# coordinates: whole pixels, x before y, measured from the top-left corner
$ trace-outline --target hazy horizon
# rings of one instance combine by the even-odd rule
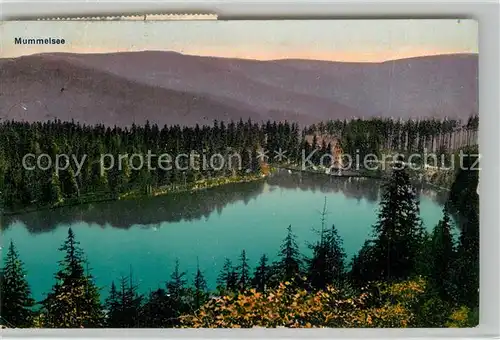
[[[43,52],[23,55],[16,57],[5,57],[0,59],[12,59],[30,56],[55,55],[104,55],[121,54],[144,53],[174,53],[186,56],[193,57],[223,59],[246,60],[252,61],[273,62],[298,60],[325,62],[334,62],[350,64],[367,63],[380,64],[388,62],[409,59],[414,59],[432,57],[442,57],[458,55],[473,55],[478,56],[478,53],[470,52],[464,52],[446,53],[410,56],[377,61],[354,61],[334,60],[316,59],[294,58],[263,59],[258,59],[238,57],[217,56],[209,55],[198,55],[169,50],[157,50],[147,49],[149,50],[128,51],[106,52]]]
[[[388,19],[384,20],[288,20],[236,21],[154,21],[148,22],[126,21],[97,21],[93,22],[77,21],[68,22],[58,21],[4,22],[1,28],[4,39],[0,57],[5,58],[42,53],[106,53],[151,51],[170,51],[188,55],[256,60],[272,60],[295,59],[353,62],[379,62],[424,56],[458,54],[478,54],[478,23],[473,20],[439,19]],[[33,38],[53,37],[65,39],[67,43],[63,45],[14,45],[14,37]]]

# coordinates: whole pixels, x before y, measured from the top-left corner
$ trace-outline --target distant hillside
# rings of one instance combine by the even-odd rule
[[[478,55],[451,55],[414,58],[381,63],[350,63],[302,60],[256,61],[250,60],[191,56],[170,52],[145,52],[102,54],[43,54],[10,59],[0,59],[0,118],[33,121],[57,118],[64,120],[74,119],[83,123],[98,123],[124,125],[149,121],[161,124],[211,124],[214,119],[225,120],[251,119],[255,121],[287,119],[307,125],[322,120],[360,116],[426,117],[433,116],[467,117],[473,112],[477,112],[477,79]]]

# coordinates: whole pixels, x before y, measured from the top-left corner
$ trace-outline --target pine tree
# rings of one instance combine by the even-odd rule
[[[200,269],[199,264],[198,262],[197,264],[197,269],[196,274],[194,278],[194,306],[196,310],[200,308],[206,300],[207,296],[207,286],[206,281]]]
[[[251,151],[250,156],[250,168],[252,171],[252,172],[256,174],[260,174],[261,171],[260,160],[258,156],[259,156],[256,149],[254,147]]]
[[[324,289],[328,284],[339,283],[343,280],[345,271],[345,260],[346,256],[342,245],[342,241],[337,232],[335,225],[332,225],[331,229],[322,232],[320,241],[312,246],[313,253],[312,258],[308,259],[308,278],[312,287],[316,289]]]
[[[83,252],[80,247],[71,228],[69,228],[67,238],[63,245],[59,250],[65,252],[65,257],[60,263],[60,270],[55,274],[56,282],[48,296],[42,303],[46,313],[47,326],[57,328],[76,328],[99,327],[103,325],[103,319],[104,319],[99,297],[99,292],[90,275],[85,273],[84,267]]]
[[[433,232],[429,233],[430,232],[425,231],[423,238],[422,245],[417,261],[416,268],[416,272],[420,275],[428,278],[431,277],[432,269],[434,262],[433,248],[434,248],[433,242],[432,237],[433,239]]]
[[[419,215],[419,203],[415,191],[411,185],[409,175],[401,158],[395,164],[391,178],[385,187],[385,191],[380,206],[378,221],[373,227],[374,236],[372,254],[374,262],[366,265],[372,266],[375,279],[392,280],[405,279],[415,272],[419,251],[422,246],[425,233]]]
[[[135,327],[140,326],[140,314],[142,305],[143,297],[139,292],[139,289],[138,285],[134,283],[132,275],[132,271],[131,269],[128,279],[129,283],[127,288],[125,291],[125,299],[126,303],[123,309],[127,317],[130,322],[128,327]]]
[[[105,317],[102,304],[100,302],[101,298],[100,295],[100,289],[95,285],[94,278],[91,273],[89,269],[89,264],[87,260],[85,260],[86,270],[85,276],[86,284],[86,288],[84,296],[85,300],[87,304],[86,310],[87,316],[91,321],[87,323],[87,327],[99,327],[103,326]]]
[[[51,204],[58,203],[62,198],[59,177],[52,171],[50,179],[45,180],[42,186],[42,193],[43,201]]]
[[[171,306],[171,299],[165,289],[160,288],[150,293],[146,302],[142,308],[141,315],[141,326],[149,328],[157,328],[172,327],[175,323],[174,315]]]
[[[234,291],[236,289],[238,281],[238,274],[234,267],[233,267],[231,259],[226,258],[222,269],[219,275],[217,280],[217,284],[220,290]]]
[[[5,260],[4,266],[1,273],[0,282],[0,296],[1,306],[0,304],[1,317],[16,328],[30,327],[32,320],[32,313],[30,308],[34,305],[34,301],[31,296],[31,292],[27,281],[23,263],[19,258],[18,252],[15,248],[13,241],[11,240]]]
[[[371,265],[376,262],[373,256],[373,245],[372,240],[366,240],[360,250],[352,259],[350,265],[351,269],[348,276],[350,281],[354,286],[361,287],[370,281],[374,280],[375,276],[374,269]]]
[[[327,272],[332,282],[341,282],[344,278],[346,266],[345,262],[346,256],[343,246],[343,242],[338,233],[336,227],[332,223],[332,227],[326,231],[325,240],[327,247],[329,255],[327,259]]]
[[[173,312],[176,317],[182,314],[186,309],[185,297],[186,293],[186,282],[185,278],[186,274],[185,272],[180,272],[179,265],[179,261],[180,260],[176,259],[174,271],[172,272],[170,281],[167,282],[167,291],[169,295]]]
[[[68,167],[68,169],[67,170],[62,172],[60,176],[60,181],[62,190],[65,196],[69,198],[76,197],[80,196],[79,195],[79,191],[78,184],[76,179],[74,169],[73,171],[72,167]]]
[[[260,259],[259,264],[255,270],[253,279],[252,280],[253,287],[255,287],[257,291],[262,292],[264,292],[269,283],[270,275],[270,268],[268,264],[268,260],[267,255],[263,254]]]
[[[457,255],[458,258],[455,271],[454,280],[457,284],[456,294],[456,298],[459,302],[475,309],[479,304],[479,269],[480,265],[479,260],[479,214],[473,211],[469,211],[466,216],[467,224],[463,225],[459,240],[459,245]]]
[[[455,260],[455,248],[451,228],[451,220],[446,207],[443,210],[443,218],[435,227],[432,234],[431,247],[431,255],[432,253],[430,276],[432,283],[442,299],[448,302],[451,298],[450,293],[451,285],[452,265]]]
[[[167,283],[167,287],[169,294],[170,294],[175,298],[180,298],[182,294],[185,287],[186,281],[184,278],[186,274],[185,272],[180,272],[179,265],[179,260],[177,259],[176,258],[174,270],[171,275],[171,280]]]
[[[477,169],[472,168],[476,161],[476,157],[470,156],[465,158],[461,168],[458,172],[451,188],[449,198],[449,203],[453,210],[457,215],[460,231],[457,253],[457,260],[454,266],[453,280],[456,284],[454,295],[457,302],[466,305],[471,308],[478,308],[479,304],[479,198],[477,191],[479,176]]]
[[[140,317],[142,309],[142,295],[138,294],[138,286],[133,283],[132,274],[128,276],[122,276],[120,279],[120,286],[118,291],[113,283],[111,287],[110,295],[106,301],[106,306],[108,310],[108,326],[116,328],[130,328],[140,326]]]
[[[245,290],[249,285],[250,283],[250,278],[248,261],[245,250],[242,250],[242,252],[240,258],[240,264],[237,269],[238,271],[239,277],[238,282],[238,286],[241,291]]]
[[[111,285],[110,291],[108,296],[105,301],[106,315],[106,323],[107,327],[111,328],[115,328],[120,327],[120,323],[119,319],[121,310],[120,301],[120,295],[118,291],[114,282],[114,280]]]
[[[301,262],[299,249],[296,240],[295,234],[293,234],[291,224],[287,228],[287,235],[284,240],[281,246],[280,251],[280,259],[276,264],[280,274],[280,279],[283,281],[292,281],[297,280],[301,272]]]

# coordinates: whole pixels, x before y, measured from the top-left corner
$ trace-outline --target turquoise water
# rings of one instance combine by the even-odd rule
[[[344,243],[344,247],[349,257],[356,253],[370,234],[372,224],[376,221],[378,208],[379,182],[372,180],[329,179],[324,176],[307,176],[284,174],[258,182],[228,185],[223,187],[192,193],[130,201],[103,203],[28,214],[4,221],[7,228],[1,232],[3,252],[12,238],[28,271],[28,279],[35,298],[40,299],[49,291],[54,281],[53,276],[63,255],[58,249],[67,235],[68,227],[72,228],[88,259],[92,273],[105,296],[112,280],[118,280],[121,275],[128,275],[132,267],[133,277],[143,293],[163,285],[170,277],[177,257],[180,262],[180,269],[187,272],[187,279],[191,282],[198,262],[211,288],[215,288],[216,279],[226,256],[236,262],[243,248],[254,267],[263,253],[274,260],[290,223],[303,253],[308,255],[307,242],[312,242],[317,238],[313,228],[320,228],[320,214],[326,196],[327,202],[327,225],[335,224]],[[431,229],[441,218],[442,208],[438,198],[423,193],[420,198],[421,216],[427,229]]]

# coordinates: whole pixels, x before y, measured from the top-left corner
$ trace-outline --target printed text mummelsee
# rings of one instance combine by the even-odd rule
[[[64,39],[51,37],[41,38],[26,38],[16,37],[15,39],[14,37],[14,42],[17,46],[17,44],[28,45],[53,45],[64,44],[66,43]]]

